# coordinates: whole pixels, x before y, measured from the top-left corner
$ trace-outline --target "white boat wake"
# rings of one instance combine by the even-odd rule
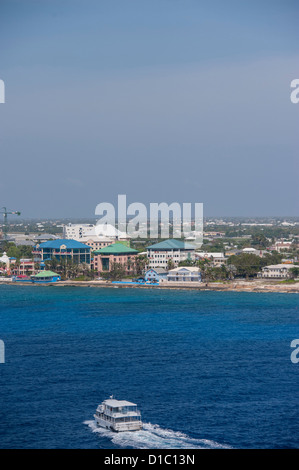
[[[92,431],[111,440],[117,447],[143,449],[213,449],[218,448],[220,449],[229,448],[229,446],[223,445],[211,440],[201,439],[195,439],[190,437],[183,433],[161,428],[160,426],[149,423],[143,423],[143,430],[132,432],[123,432],[117,433],[97,426],[96,421],[92,420],[83,422],[90,427]]]

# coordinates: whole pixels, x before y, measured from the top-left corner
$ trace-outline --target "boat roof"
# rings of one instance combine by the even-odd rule
[[[113,407],[134,406],[138,406],[136,404],[128,401],[123,400],[109,399],[108,399],[103,402],[108,406]]]

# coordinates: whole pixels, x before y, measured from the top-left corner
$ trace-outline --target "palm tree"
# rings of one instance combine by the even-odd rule
[[[138,255],[135,259],[135,267],[136,275],[138,276],[142,275],[144,271],[146,266],[148,263],[148,259],[146,255]]]
[[[72,261],[68,261],[67,264],[67,277],[72,279],[77,277],[80,271],[81,265],[80,266]]]
[[[15,260],[17,261],[12,265],[13,267],[12,269],[13,273],[17,275],[18,272],[20,267],[20,262],[19,260]]]
[[[35,264],[34,262],[34,273],[40,269],[40,264],[36,262]]]
[[[200,268],[202,281],[203,280],[207,281],[209,280],[211,275],[210,271],[211,267],[211,260],[207,259],[203,258],[205,259],[201,259],[197,260],[196,265]]]
[[[167,263],[167,267],[168,271],[169,271],[175,268],[175,265],[172,259],[168,259]]]
[[[46,268],[55,272],[58,268],[59,263],[56,257],[53,257],[49,260],[45,261],[45,264]]]

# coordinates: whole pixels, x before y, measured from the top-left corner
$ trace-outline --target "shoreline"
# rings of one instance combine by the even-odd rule
[[[158,285],[139,285],[128,282],[120,283],[114,283],[110,281],[63,281],[44,283],[37,283],[17,281],[18,282],[5,281],[1,281],[0,285],[42,286],[63,287],[89,287],[116,288],[159,289],[174,290],[172,289],[185,290],[210,291],[247,292],[261,292],[268,293],[272,292],[279,293],[299,293],[299,283],[285,284],[280,284],[274,281],[257,280],[251,281],[239,280],[235,281],[218,282],[202,283],[194,285],[194,283],[188,282],[178,283],[180,282],[163,282]]]

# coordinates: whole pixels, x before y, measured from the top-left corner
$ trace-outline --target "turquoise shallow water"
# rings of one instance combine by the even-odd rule
[[[198,448],[228,447],[241,448],[293,448],[299,446],[299,420],[298,403],[299,365],[291,362],[291,341],[299,336],[298,298],[297,294],[167,291],[156,288],[145,289],[21,286],[0,286],[0,338],[5,342],[6,362],[0,365],[0,395],[1,399],[0,444],[1,448]],[[92,416],[97,405],[111,394],[138,403],[145,425],[141,432],[116,434],[95,428]]]

